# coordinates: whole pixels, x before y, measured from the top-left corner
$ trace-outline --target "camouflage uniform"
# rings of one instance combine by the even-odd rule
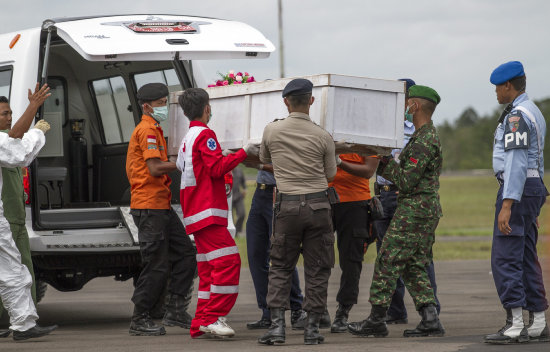
[[[442,214],[438,193],[442,159],[441,145],[438,134],[431,120],[415,132],[399,156],[399,163],[393,160],[379,166],[378,173],[395,184],[399,190],[397,209],[384,239],[376,260],[370,295],[371,304],[389,308],[398,277],[402,277],[406,286],[414,301],[417,310],[428,304],[436,304],[432,288],[426,270],[432,258],[432,247],[435,237],[435,230]]]

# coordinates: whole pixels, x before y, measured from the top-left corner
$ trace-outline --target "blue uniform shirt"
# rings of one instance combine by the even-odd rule
[[[503,199],[512,199],[516,201],[520,201],[522,196],[524,186],[527,176],[527,170],[530,169],[538,170],[541,178],[543,177],[544,167],[543,153],[546,130],[546,126],[544,118],[537,106],[529,99],[526,93],[523,93],[514,100],[512,104],[513,107],[511,111],[497,127],[495,132],[493,152],[493,169],[496,175],[500,174],[504,182],[503,189]],[[516,108],[519,106],[525,108],[532,114],[536,121],[540,135],[541,144],[539,153],[537,130],[528,116]]]
[[[276,183],[275,178],[273,174],[267,171],[261,170],[259,170],[256,181],[260,184],[273,185],[277,184]]]
[[[413,123],[406,120],[404,122],[404,142],[403,147],[406,146],[410,139],[413,134],[414,134],[415,128]],[[381,185],[388,185],[392,184],[392,182],[387,180],[386,179],[382,177],[377,175],[377,183]],[[401,151],[401,149],[393,149],[392,151],[392,155]]]

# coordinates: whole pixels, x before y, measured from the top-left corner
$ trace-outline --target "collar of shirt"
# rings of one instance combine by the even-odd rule
[[[404,132],[410,134],[414,133],[415,129],[414,124],[412,122],[405,120],[404,123]]]
[[[527,95],[527,93],[522,93],[522,94],[515,98],[512,104],[513,104],[514,107],[523,102],[529,99]]]
[[[417,130],[414,132],[413,137],[414,137],[419,134],[422,130],[428,128],[433,125],[433,121],[429,121],[429,122],[425,124]]]
[[[190,128],[193,127],[199,126],[200,127],[204,127],[208,128],[208,126],[202,122],[197,120],[194,120],[190,122]]]
[[[161,128],[159,123],[152,117],[144,114],[143,116],[142,114],[142,121],[145,121],[153,125],[158,128]]]
[[[306,120],[311,121],[311,120],[308,114],[303,113],[299,112],[291,112],[289,115],[289,117],[298,118]]]

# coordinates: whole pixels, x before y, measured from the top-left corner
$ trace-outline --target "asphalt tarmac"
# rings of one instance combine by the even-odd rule
[[[60,328],[47,337],[15,343],[11,338],[0,339],[0,351],[57,351],[179,351],[221,351],[225,352],[264,351],[374,351],[378,352],[393,351],[420,352],[473,351],[546,351],[550,351],[550,343],[533,343],[518,345],[497,346],[484,344],[482,340],[484,334],[496,332],[505,322],[505,313],[499,304],[490,270],[490,262],[485,261],[452,261],[435,263],[440,300],[442,305],[441,320],[446,330],[445,337],[413,338],[402,338],[404,328],[414,328],[420,319],[414,310],[411,298],[406,294],[406,302],[409,313],[409,325],[389,325],[390,335],[385,338],[360,338],[347,333],[331,334],[329,330],[321,330],[325,337],[325,343],[317,346],[303,346],[303,332],[287,329],[286,344],[271,346],[259,345],[256,340],[264,330],[246,330],[246,322],[261,318],[256,304],[255,293],[248,268],[242,269],[240,292],[236,305],[227,320],[236,332],[236,337],[229,339],[206,338],[191,339],[187,330],[176,327],[167,327],[167,335],[156,337],[133,337],[128,334],[129,321],[133,306],[130,301],[132,290],[131,281],[121,283],[109,278],[95,279],[88,283],[83,290],[76,292],[61,292],[49,287],[45,297],[39,305],[40,325],[58,324]],[[368,294],[373,268],[373,264],[365,264],[361,281],[359,303],[351,310],[350,321],[358,321],[364,319],[370,311]],[[335,298],[339,282],[340,270],[335,268],[330,279],[329,292],[329,311],[332,318],[336,309]],[[550,287],[550,273],[546,272],[546,288]],[[192,303],[194,310],[196,293]]]

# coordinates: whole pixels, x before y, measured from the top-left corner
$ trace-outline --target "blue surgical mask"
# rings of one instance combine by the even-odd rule
[[[168,106],[163,106],[159,107],[153,107],[153,110],[152,117],[159,122],[165,121],[168,117]]]
[[[405,112],[405,119],[410,122],[413,122],[413,114],[409,113],[410,108],[408,105]]]

